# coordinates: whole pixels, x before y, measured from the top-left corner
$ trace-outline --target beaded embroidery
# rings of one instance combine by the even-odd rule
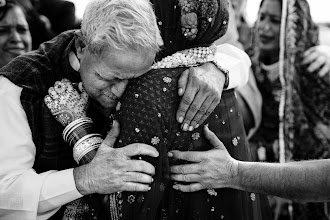
[[[216,47],[217,46],[213,45],[209,47],[200,47],[188,49],[177,52],[170,56],[165,57],[161,61],[157,62],[152,65],[152,69],[171,68],[182,67],[186,67],[197,66],[199,65],[213,60],[216,52]]]

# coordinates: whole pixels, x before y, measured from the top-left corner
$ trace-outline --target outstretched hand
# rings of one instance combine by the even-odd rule
[[[114,121],[112,129],[102,143],[97,152],[93,160],[87,164],[74,169],[74,175],[77,188],[80,193],[84,195],[95,193],[104,194],[110,194],[115,192],[128,191],[146,191],[150,189],[150,185],[153,181],[152,177],[155,173],[155,168],[148,162],[141,160],[132,160],[131,157],[142,155],[145,155],[153,157],[158,157],[159,153],[154,147],[140,143],[131,144],[121,148],[113,148],[115,142],[119,134],[120,129],[118,121]]]
[[[178,182],[173,187],[178,190],[185,192],[192,192],[204,189],[212,189],[232,186],[237,181],[238,165],[238,161],[231,157],[223,144],[211,130],[205,125],[204,130],[205,136],[210,142],[215,149],[203,152],[189,152],[171,151],[168,156],[172,158],[189,161],[192,164],[178,165],[173,166],[170,168],[171,174],[171,179]],[[191,183],[188,185],[178,183],[181,182]]]
[[[206,63],[201,66],[197,67],[192,67],[184,71],[181,75],[178,84],[179,92],[178,92],[180,96],[183,96],[178,109],[177,114],[177,119],[179,123],[183,123],[181,128],[185,131],[189,130],[191,131],[201,125],[213,111],[220,102],[224,84],[225,82],[225,77],[223,73],[212,63]]]

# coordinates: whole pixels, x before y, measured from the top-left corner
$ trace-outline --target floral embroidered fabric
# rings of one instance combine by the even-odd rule
[[[220,219],[230,219],[234,220],[245,219],[270,219],[263,216],[261,208],[261,202],[266,205],[267,197],[231,189],[209,189],[191,193],[183,193],[172,189],[173,181],[169,181],[169,165],[181,164],[186,162],[171,159],[167,157],[167,152],[171,150],[194,151],[204,151],[212,149],[202,132],[202,126],[191,132],[183,132],[175,117],[180,98],[177,94],[177,85],[179,76],[185,68],[177,68],[175,69],[162,69],[154,70],[137,79],[131,80],[121,100],[121,107],[116,116],[121,125],[121,132],[115,147],[122,147],[135,142],[145,143],[155,147],[161,155],[157,158],[152,158],[143,156],[135,158],[148,161],[155,166],[156,172],[150,192],[145,193],[123,192],[116,207],[110,204],[110,209],[120,210],[120,215],[112,218],[129,219]],[[230,90],[223,93],[221,102],[205,123],[222,141],[232,156],[241,160],[251,160],[251,157],[245,135],[241,114],[239,113],[234,92]],[[268,211],[267,206],[263,211]]]

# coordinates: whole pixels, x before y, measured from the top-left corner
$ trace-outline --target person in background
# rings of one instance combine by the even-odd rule
[[[31,51],[32,47],[32,41],[26,14],[24,9],[14,0],[1,0],[0,3],[0,67],[2,67],[10,62],[14,58],[27,52]]]
[[[37,49],[40,45],[40,44],[45,42],[51,39],[56,36],[55,35],[54,33],[51,29],[51,24],[47,17],[38,13],[31,0],[16,0],[17,3],[21,5],[24,9],[27,15],[27,21],[29,25],[32,38],[32,50],[33,50]]]
[[[306,61],[312,56],[325,56],[318,53],[318,28],[311,18],[309,5],[307,1],[290,0],[286,1],[278,0],[262,0],[257,21],[255,25],[255,33],[253,46],[250,52],[252,66],[257,82],[258,87],[263,97],[262,122],[257,132],[251,139],[251,143],[257,146],[259,160],[271,162],[328,158],[330,154],[329,148],[330,140],[329,124],[330,120],[328,112],[330,102],[327,97],[329,93],[329,81],[328,74],[325,78],[323,69],[313,68],[314,64],[319,64],[319,60],[310,59],[310,64]],[[295,219],[327,219],[324,210],[324,204],[309,203],[305,204],[292,203],[288,201],[289,214]],[[330,61],[330,56],[326,56],[321,67]],[[281,33],[281,28],[286,31]],[[284,8],[284,18],[282,8]],[[329,68],[326,72],[330,73]]]
[[[37,6],[37,11],[41,14],[46,16],[49,20],[50,21],[53,32],[57,35],[65,31],[79,28],[79,24],[76,17],[75,10],[75,5],[71,1],[61,0],[39,0],[39,2]]]

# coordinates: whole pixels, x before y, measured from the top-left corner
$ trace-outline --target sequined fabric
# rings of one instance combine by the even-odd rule
[[[145,160],[153,164],[156,168],[156,172],[150,192],[145,193],[123,192],[120,204],[122,219],[181,219],[230,219],[234,220],[247,219],[270,219],[270,216],[262,218],[260,201],[267,205],[266,197],[231,189],[208,189],[190,193],[182,193],[173,189],[173,182],[169,180],[169,165],[186,163],[182,161],[167,158],[167,152],[175,149],[185,151],[201,151],[210,150],[211,147],[201,131],[203,126],[191,132],[183,132],[175,117],[180,99],[177,94],[177,85],[179,77],[184,68],[166,69],[154,70],[141,77],[130,82],[121,100],[121,107],[116,116],[121,124],[121,132],[115,147],[122,147],[135,142],[145,143],[155,147],[161,155],[157,158],[143,156],[135,158]],[[222,100],[220,104],[205,123],[222,141],[232,156],[241,160],[251,160],[249,149],[244,130],[241,113],[239,113],[234,92],[231,90],[223,93]]]

